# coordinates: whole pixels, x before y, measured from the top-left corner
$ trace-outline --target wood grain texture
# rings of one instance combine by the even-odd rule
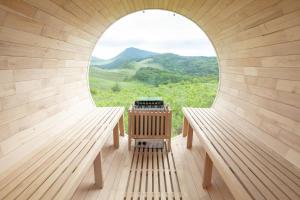
[[[197,23],[207,34],[216,49],[220,66],[220,85],[214,108],[227,118],[241,117],[243,120],[236,123],[237,126],[249,127],[248,133],[256,137],[282,157],[300,168],[300,110],[299,106],[300,84],[300,41],[300,1],[296,0],[213,0],[209,1],[201,0],[182,1],[178,0],[118,0],[114,1],[96,0],[76,0],[68,1],[46,0],[0,0],[0,7],[0,167],[0,175],[18,162],[20,158],[27,156],[46,142],[48,137],[55,138],[57,131],[49,127],[65,128],[61,120],[66,122],[86,113],[94,106],[88,90],[87,71],[89,58],[98,39],[111,24],[120,18],[130,13],[140,10],[158,8],[172,11],[183,15]]]

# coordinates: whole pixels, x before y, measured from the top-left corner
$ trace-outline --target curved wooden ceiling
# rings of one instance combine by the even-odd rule
[[[103,0],[0,0],[0,135],[0,164],[13,162],[40,145],[46,140],[57,132],[48,128],[54,125],[59,129],[63,129],[61,121],[70,122],[76,118],[73,112],[80,113],[86,112],[93,106],[88,89],[87,75],[89,58],[98,39],[108,26],[121,17],[138,10],[151,9],[164,9],[173,11],[183,15],[194,21],[208,34],[216,49],[219,59],[221,75],[221,82],[217,98],[214,107],[233,120],[250,134],[255,136],[279,154],[299,167],[300,163],[300,28],[300,1],[296,0],[115,0],[108,1]],[[245,120],[237,120],[238,116]]]

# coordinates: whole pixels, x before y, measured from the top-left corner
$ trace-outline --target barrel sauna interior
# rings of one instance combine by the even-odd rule
[[[0,147],[0,177],[6,170],[14,168],[20,160],[28,156],[48,141],[54,138],[59,130],[63,130],[65,126],[94,107],[89,91],[88,80],[88,63],[95,44],[103,32],[114,22],[124,16],[133,12],[148,9],[160,9],[169,10],[183,15],[192,20],[205,31],[216,49],[220,70],[220,83],[217,96],[213,106],[219,113],[234,121],[234,125],[240,127],[255,137],[282,157],[300,168],[300,0],[154,0],[38,0],[0,0]],[[238,116],[243,120],[235,120]]]

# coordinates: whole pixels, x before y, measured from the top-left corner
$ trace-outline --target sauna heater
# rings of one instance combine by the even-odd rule
[[[172,112],[169,106],[164,104],[163,98],[155,97],[141,98],[135,101],[128,111],[128,134],[129,150],[131,147],[131,140],[134,139],[136,146],[140,146],[154,148],[162,148],[166,144],[167,151],[170,151],[171,140],[172,120]]]

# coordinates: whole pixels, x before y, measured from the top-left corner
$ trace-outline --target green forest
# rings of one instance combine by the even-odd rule
[[[173,136],[177,135],[181,133],[183,115],[181,110],[183,106],[200,107],[210,107],[214,100],[216,93],[218,82],[218,67],[216,57],[207,57],[195,56],[191,57],[185,56],[181,56],[174,54],[160,54],[153,52],[146,51],[134,48],[128,48],[114,58],[109,60],[102,60],[92,56],[89,72],[89,78],[91,94],[97,106],[123,106],[127,109],[134,101],[140,97],[162,97],[165,103],[170,105],[173,111],[173,127],[172,132]],[[125,122],[127,119],[127,110],[125,113]]]

